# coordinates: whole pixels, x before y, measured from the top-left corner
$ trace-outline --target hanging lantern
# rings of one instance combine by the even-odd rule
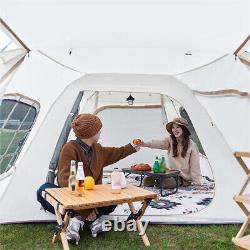
[[[130,92],[130,94],[126,99],[128,103],[128,105],[133,105],[133,103],[135,99],[131,94]]]

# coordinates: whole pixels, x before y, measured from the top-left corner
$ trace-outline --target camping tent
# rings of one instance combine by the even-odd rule
[[[17,158],[10,165],[8,170],[1,174],[0,223],[31,221],[47,221],[55,218],[41,210],[35,198],[35,189],[45,181],[50,161],[65,121],[79,92],[85,91],[80,106],[81,111],[93,112],[98,108],[108,106],[99,114],[107,125],[103,130],[102,144],[119,146],[137,135],[147,138],[154,136],[160,138],[164,136],[163,123],[180,114],[180,107],[184,107],[199,138],[215,182],[215,189],[212,201],[206,208],[196,213],[169,216],[168,211],[155,212],[149,211],[144,218],[159,223],[222,223],[241,222],[243,218],[242,212],[234,203],[232,197],[240,188],[244,174],[233,156],[234,150],[250,150],[250,136],[247,130],[250,124],[249,115],[250,109],[249,96],[235,95],[236,91],[230,91],[225,95],[210,95],[211,91],[234,90],[241,92],[250,92],[249,82],[250,78],[249,70],[237,59],[224,53],[234,50],[247,34],[248,28],[247,11],[249,7],[245,1],[227,1],[228,11],[223,13],[225,1],[205,1],[203,5],[197,1],[190,1],[189,6],[182,1],[142,5],[122,2],[118,4],[81,3],[76,1],[72,4],[66,1],[61,4],[58,12],[58,19],[53,22],[56,2],[34,4],[29,1],[6,3],[3,4],[3,16],[5,20],[27,45],[31,49],[19,67],[5,83],[3,100],[16,101],[31,106],[19,127],[8,115],[9,130],[16,126],[18,133],[24,128],[26,119],[32,110],[36,111],[30,126],[26,130],[25,142],[18,150]],[[135,157],[122,162],[121,167],[136,161],[143,160],[152,161],[153,154],[139,152]],[[130,93],[136,97],[136,105],[140,112],[129,109],[124,97]],[[172,23],[178,14],[188,18],[186,23],[164,26],[165,33],[161,31],[164,23]],[[113,110],[109,105],[126,106],[123,110]],[[100,23],[90,14],[94,13],[104,22]],[[81,29],[71,29],[78,22],[82,24]],[[118,132],[116,128],[123,117],[123,125]],[[232,20],[231,16],[241,12],[238,18]],[[198,18],[204,27],[195,25]],[[49,7],[45,20],[42,14]],[[139,9],[141,20],[136,22]],[[148,21],[149,14],[155,17]],[[190,36],[191,26],[194,37]],[[222,11],[225,18],[221,20]],[[195,12],[197,16],[189,15]],[[240,130],[246,133],[236,133]],[[213,12],[213,19],[209,18]]]

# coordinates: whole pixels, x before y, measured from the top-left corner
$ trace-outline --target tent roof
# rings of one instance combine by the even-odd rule
[[[78,49],[72,49],[71,56],[68,51],[64,51],[64,53],[60,50],[47,49],[46,55],[70,67],[83,73],[123,73],[146,74],[166,74],[171,75],[185,72],[204,65],[218,59],[221,55],[220,53],[216,52],[205,53],[201,51],[193,51],[191,56],[185,56],[185,50],[174,51],[164,48],[80,48]]]
[[[206,0],[201,1],[197,0],[137,1],[124,0],[112,1],[84,1],[76,0],[72,1],[66,0],[58,1],[54,0],[48,1],[12,0],[14,1],[2,1],[1,6],[2,11],[1,15],[4,20],[28,47],[32,49],[39,49],[63,63],[83,72],[86,72],[86,63],[82,63],[85,57],[91,60],[88,68],[91,72],[99,70],[99,65],[105,63],[112,68],[118,62],[133,63],[134,50],[138,51],[137,57],[142,58],[134,61],[138,64],[143,60],[147,60],[146,69],[156,63],[167,65],[164,73],[178,73],[208,62],[213,58],[223,55],[227,52],[234,51],[249,32],[249,24],[248,15],[250,6],[246,0],[235,1],[231,0],[227,1],[223,0],[216,1]],[[187,59],[184,53],[192,51],[194,59]],[[73,51],[70,57],[68,51]]]

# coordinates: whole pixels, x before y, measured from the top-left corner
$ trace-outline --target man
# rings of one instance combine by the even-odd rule
[[[83,162],[85,176],[92,176],[94,179],[96,184],[102,184],[103,169],[104,167],[114,163],[136,152],[138,150],[130,144],[118,148],[114,147],[104,147],[98,143],[101,132],[102,124],[101,120],[96,115],[84,113],[77,116],[72,123],[71,126],[76,136],[76,140],[72,140],[65,144],[61,151],[57,167],[58,171],[57,176],[58,183],[60,187],[68,187],[68,180],[70,173],[70,161],[74,160],[77,162]],[[90,228],[92,232],[92,236],[96,237],[101,230],[101,216],[113,212],[116,206],[110,206],[108,207],[76,211],[77,215],[71,218],[67,231],[67,240],[74,244],[78,244],[80,237],[79,232],[83,225],[87,223],[90,224]]]

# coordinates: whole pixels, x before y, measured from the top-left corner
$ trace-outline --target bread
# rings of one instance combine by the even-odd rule
[[[131,170],[138,171],[150,171],[151,169],[150,165],[148,164],[141,163],[139,164],[133,165],[131,168]]]

